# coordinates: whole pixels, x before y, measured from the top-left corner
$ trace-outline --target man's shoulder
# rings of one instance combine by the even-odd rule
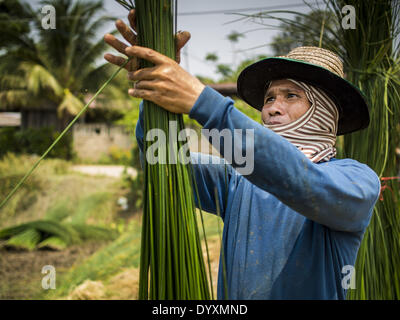
[[[346,166],[350,166],[359,167],[367,169],[372,170],[368,165],[360,162],[354,159],[350,158],[339,159],[337,158],[331,158],[330,161],[319,163],[321,164],[325,164],[331,166],[331,165],[336,166],[341,166],[345,167]]]
[[[380,188],[380,180],[376,172],[370,167],[366,164],[360,162],[354,159],[348,158],[341,159],[333,158],[330,161],[322,163],[320,165],[338,169],[339,170],[344,173],[347,172],[351,175],[357,175],[360,179],[361,177],[366,178],[371,182],[378,185]]]

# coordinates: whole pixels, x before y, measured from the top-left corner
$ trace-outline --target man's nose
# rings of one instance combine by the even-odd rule
[[[268,109],[268,114],[271,116],[282,115],[281,110],[276,107],[272,106],[272,107]]]
[[[272,103],[268,104],[267,103],[264,107],[270,116],[282,115],[284,114],[284,110],[283,105],[281,99],[277,98]]]

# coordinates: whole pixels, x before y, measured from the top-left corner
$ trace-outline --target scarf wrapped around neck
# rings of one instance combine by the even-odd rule
[[[336,156],[336,150],[335,146],[338,123],[338,111],[334,103],[323,90],[297,80],[287,79],[303,89],[311,105],[307,112],[298,119],[290,123],[284,124],[268,125],[264,123],[263,125],[285,138],[294,145],[309,159],[314,163],[321,162],[325,162]]]

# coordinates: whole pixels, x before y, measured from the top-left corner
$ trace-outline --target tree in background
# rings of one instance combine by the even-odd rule
[[[17,108],[22,109],[39,109],[45,106],[56,109],[61,123],[60,127],[64,128],[77,113],[83,108],[85,95],[93,93],[110,75],[112,68],[108,63],[99,64],[95,62],[101,58],[106,48],[103,38],[98,35],[101,27],[108,21],[115,19],[101,14],[103,6],[102,0],[96,1],[46,0],[41,1],[40,5],[53,5],[56,11],[56,29],[43,29],[41,22],[42,15],[35,13],[27,2],[19,0],[0,0],[1,14],[0,24],[2,31],[0,37],[0,108],[4,110]],[[110,84],[103,94],[103,99],[120,99],[126,92],[122,82],[127,87],[126,81],[117,81]]]
[[[221,83],[228,82],[232,82],[236,83],[238,77],[242,70],[251,64],[259,60],[266,58],[267,56],[263,55],[259,55],[253,58],[243,60],[235,67],[228,64],[223,63],[217,64],[216,62],[220,59],[216,53],[208,53],[205,58],[205,60],[216,64],[217,72],[222,76],[217,82]],[[211,79],[207,79],[206,83],[210,82]],[[201,80],[202,80],[202,77],[196,76]]]
[[[236,43],[238,43],[240,38],[246,37],[245,36],[245,35],[236,31],[232,31],[229,35],[228,33],[227,39],[230,41],[232,50],[233,57],[232,61],[232,65],[235,66],[236,66]]]
[[[205,60],[214,64],[216,68],[216,72],[222,76],[218,81],[219,83],[228,82],[236,82],[238,76],[243,69],[247,66],[254,62],[258,59],[260,59],[265,56],[258,56],[257,58],[247,59],[242,61],[237,64],[236,53],[237,55],[236,45],[239,41],[239,39],[245,37],[245,35],[236,31],[230,31],[232,32],[225,37],[230,41],[232,48],[233,58],[231,63],[218,63],[219,59],[217,53],[211,52],[206,54]],[[203,78],[198,76],[200,80]]]
[[[332,43],[335,47],[339,46],[339,42],[333,37],[340,25],[336,24],[336,18],[333,12],[317,9],[307,14],[296,13],[293,19],[283,19],[279,27],[280,33],[274,37],[270,45],[275,56],[285,55],[293,49],[299,46],[319,46],[324,47],[328,43]],[[328,33],[323,31],[328,29]]]

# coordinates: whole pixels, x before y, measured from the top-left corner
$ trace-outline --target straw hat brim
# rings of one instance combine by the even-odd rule
[[[323,89],[335,103],[339,112],[338,130],[337,135],[347,134],[368,127],[370,119],[369,116],[368,106],[362,93],[359,89],[343,78],[324,68],[314,64],[282,57],[273,57],[264,59],[253,64],[244,69],[238,77],[237,88],[239,97],[251,106],[261,111],[264,104],[264,92],[267,82],[274,80],[285,79],[292,79],[302,81]]]

